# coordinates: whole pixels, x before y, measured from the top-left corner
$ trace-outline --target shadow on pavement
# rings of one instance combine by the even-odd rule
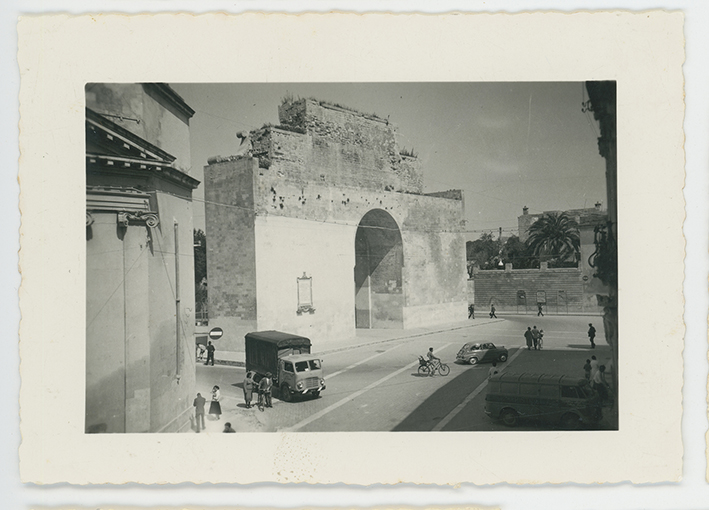
[[[396,426],[391,430],[396,431],[430,431],[477,388],[486,381],[490,364],[482,364],[474,366],[454,377],[422,402],[418,407]],[[597,345],[596,349],[585,349],[586,351],[562,349],[524,350],[511,364],[503,363],[502,368],[509,373],[528,373],[572,376],[581,379],[585,377],[583,367],[587,358],[596,355],[602,365],[611,357],[610,347]],[[604,409],[604,419],[590,430],[618,430],[617,410]],[[525,425],[533,427],[533,430],[557,430],[561,428],[550,423],[528,420]],[[470,430],[494,431],[500,428],[490,419],[489,426]],[[485,398],[485,389],[467,405]],[[516,431],[525,430],[517,428],[506,428],[502,430]],[[413,372],[412,376],[426,377]],[[438,373],[435,377],[441,377]]]

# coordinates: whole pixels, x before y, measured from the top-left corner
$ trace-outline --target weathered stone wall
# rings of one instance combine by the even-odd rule
[[[411,327],[466,319],[467,304],[464,238],[460,232],[463,218],[462,193],[455,190],[429,196],[421,194],[422,176],[418,159],[399,155],[394,128],[381,120],[308,100],[281,105],[281,127],[269,127],[252,133],[253,155],[205,167],[207,234],[209,239],[208,268],[210,287],[210,326],[228,324],[235,332],[240,326],[234,320],[251,320],[257,329],[282,329],[317,339],[322,345],[329,338],[354,335],[355,322],[355,236],[361,220],[371,210],[380,210],[391,216],[400,231],[404,249],[386,254],[378,271],[396,275],[396,265],[403,259],[402,277],[393,290],[381,285],[371,289],[372,327]],[[313,314],[297,312],[297,278],[304,274],[313,278]],[[246,314],[240,305],[251,302]],[[221,245],[219,252],[211,250],[214,245]]]
[[[493,301],[498,311],[516,313],[537,313],[536,296],[537,291],[545,291],[547,303],[544,307],[544,312],[553,314],[582,313],[597,314],[601,311],[595,302],[595,296],[587,291],[588,283],[583,280],[583,270],[562,268],[558,269],[490,270],[479,270],[474,273],[474,285],[476,312],[483,313],[488,311]],[[526,308],[523,301],[518,300],[518,291],[524,291],[526,296]],[[561,296],[559,291],[564,291]]]
[[[307,220],[277,216],[258,216],[255,223],[257,265],[256,269],[258,322],[258,330],[276,329],[306,336],[313,341],[315,351],[321,350],[328,342],[353,336],[355,324],[355,299],[353,270],[355,263],[354,240],[356,227],[352,225],[331,223],[314,224]],[[312,296],[314,313],[298,313],[298,279],[304,275],[312,279]]]
[[[204,168],[206,235],[208,240],[207,261],[210,325],[217,325],[214,321],[226,316],[248,321],[255,321],[257,313],[256,302],[256,262],[254,216],[254,173],[258,171],[257,160],[250,158],[241,158],[234,160],[209,165]]]
[[[279,108],[279,115],[282,126],[293,131],[271,128],[253,134],[255,155],[269,154],[269,160],[280,159],[284,161],[299,162],[305,166],[290,170],[298,173],[297,177],[308,180],[323,179],[333,185],[343,185],[417,193],[421,193],[423,188],[423,175],[418,158],[401,155],[396,138],[396,128],[385,120],[324,103],[306,99],[282,104]],[[270,164],[262,157],[262,166]],[[288,140],[288,135],[296,140]]]

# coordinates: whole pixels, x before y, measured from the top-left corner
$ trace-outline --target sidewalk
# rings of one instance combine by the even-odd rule
[[[503,321],[500,319],[481,318],[420,328],[406,329],[357,329],[355,336],[342,338],[328,341],[325,348],[315,351],[320,354],[328,354],[358,348],[363,346],[372,345],[398,340],[420,337],[443,332],[475,327]],[[245,353],[241,351],[215,351],[215,364],[240,367],[245,367]],[[205,358],[198,358],[197,363],[204,363]]]

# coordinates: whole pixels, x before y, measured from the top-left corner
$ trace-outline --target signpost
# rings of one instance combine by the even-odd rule
[[[208,332],[208,336],[210,340],[217,340],[219,339],[223,336],[223,332],[222,328],[216,327],[214,328],[213,328]]]

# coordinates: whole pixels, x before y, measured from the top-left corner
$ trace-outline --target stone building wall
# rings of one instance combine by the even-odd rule
[[[372,288],[371,301],[380,304],[379,317],[373,316],[373,327],[388,327],[397,322],[407,327],[465,319],[467,306],[464,241],[461,232],[463,213],[462,192],[451,191],[433,195],[422,195],[422,172],[417,158],[399,154],[394,127],[380,119],[309,100],[281,104],[279,127],[267,127],[251,133],[252,157],[236,157],[204,167],[207,198],[207,236],[212,240],[208,257],[210,284],[210,325],[229,324],[231,331],[239,330],[239,282],[242,289],[255,287],[255,326],[259,329],[283,329],[324,341],[329,337],[355,334],[355,238],[360,222],[369,211],[380,210],[392,217],[402,237],[401,256],[385,256],[382,263],[392,265],[397,258],[403,258],[402,281],[394,289]],[[297,314],[297,279],[305,274],[313,279],[313,314]],[[234,200],[249,195],[256,218],[248,218],[248,203]],[[220,250],[210,250],[217,243]]]
[[[89,84],[86,88],[86,168],[87,201],[86,250],[86,356],[85,431],[89,433],[108,433],[173,432],[189,428],[195,386],[193,225],[192,192],[199,183],[178,168],[178,163],[189,165],[189,108],[166,84]],[[128,117],[135,120],[116,118],[112,115]]]

